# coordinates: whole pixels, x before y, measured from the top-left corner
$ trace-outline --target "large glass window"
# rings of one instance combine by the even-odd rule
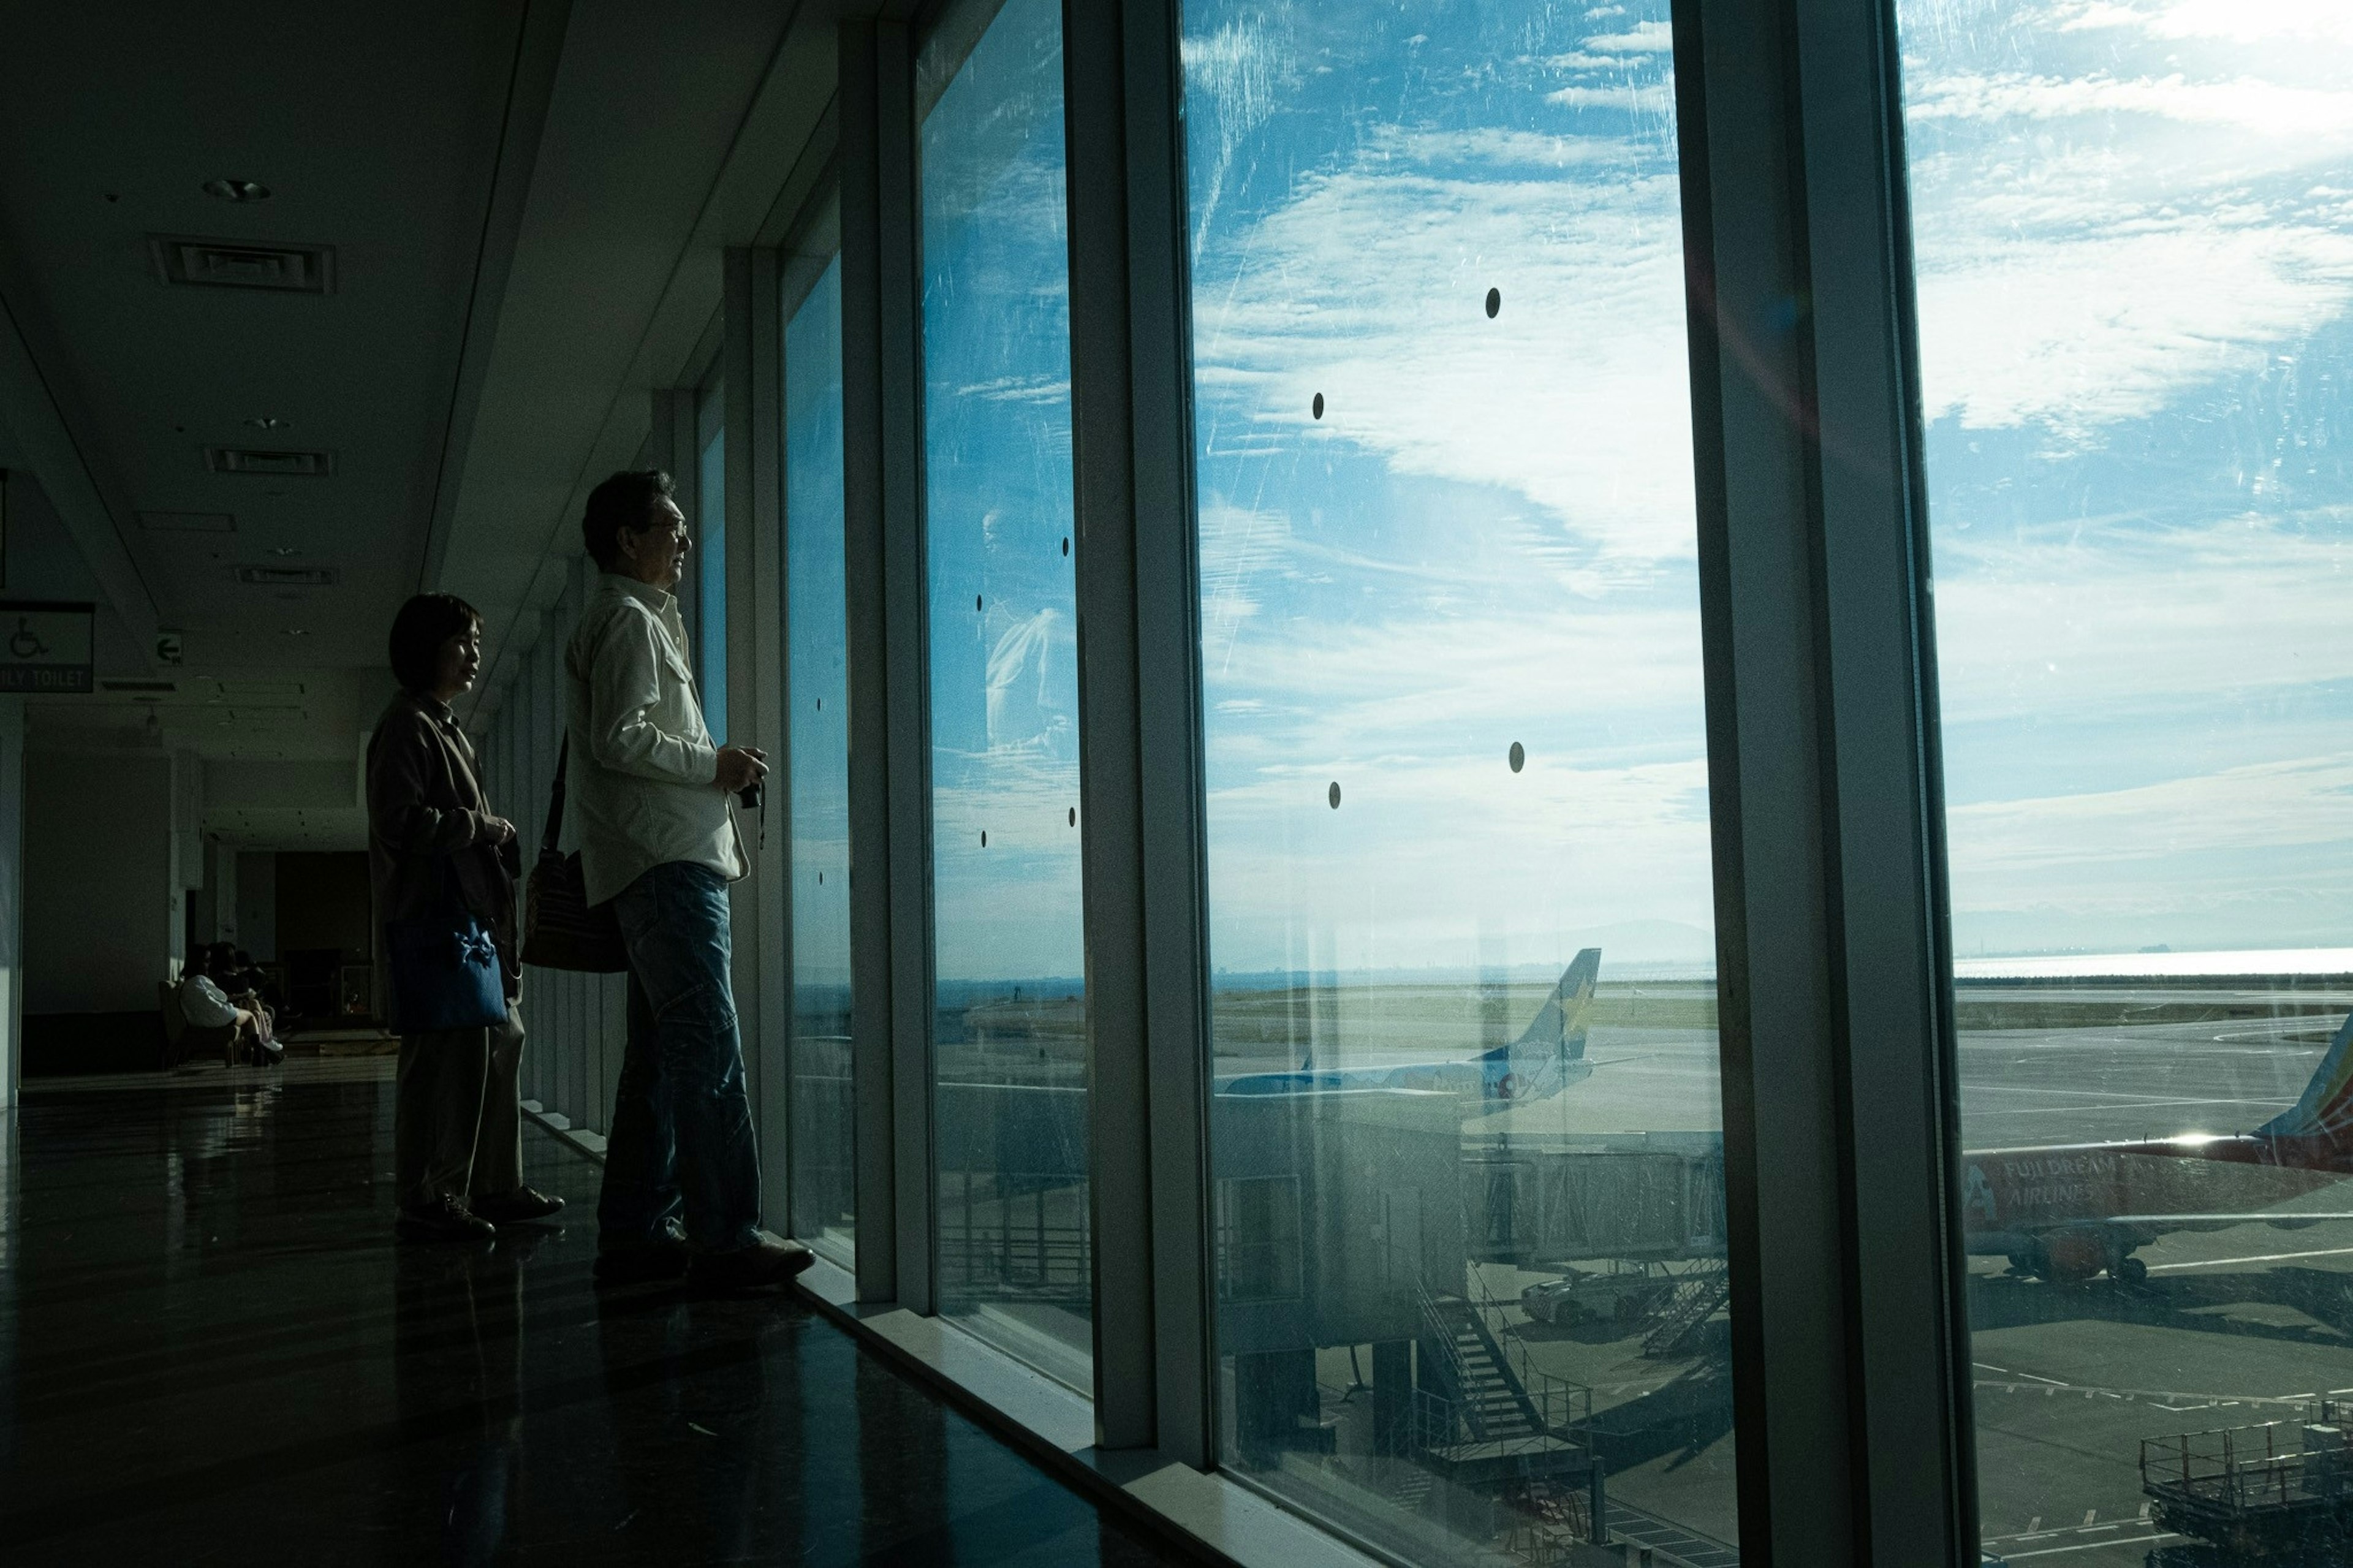
[[[792,988],[790,1187],[793,1233],[844,1268],[854,1268],[855,1127],[852,1085],[848,707],[840,268],[836,257],[786,317],[783,342],[786,584],[786,591],[791,856]]]
[[[2344,1561],[2345,1389],[2353,1384],[2353,1237],[2345,1019],[2353,997],[2353,645],[2343,588],[2353,562],[2353,12],[2334,5],[1900,0],[1946,767],[1978,1484],[1987,1550],[2014,1561],[2066,1552],[2074,1564]],[[2245,1556],[2203,1553],[2237,1531]]]
[[[951,13],[918,61],[925,478],[936,952],[934,1150],[939,1303],[1002,1347],[1081,1388],[1090,1384],[1091,1298],[1074,580],[1060,4],[1055,0],[1009,0],[975,39],[968,13]]]
[[[696,672],[707,726],[718,744],[726,744],[727,594],[724,412],[724,384],[716,382],[699,396],[697,412],[698,467],[697,472]]]
[[[1189,0],[1185,17],[1215,1048],[1211,1123],[1223,1458],[1229,1468],[1412,1562],[1567,1562],[1577,1542],[1628,1541],[1682,1563],[1730,1563],[1736,1536],[1708,799],[1668,5],[1451,6],[1376,0],[1294,7]]]

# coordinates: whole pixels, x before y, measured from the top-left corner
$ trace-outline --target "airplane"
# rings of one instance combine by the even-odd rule
[[[1989,1150],[1965,1153],[1962,1203],[1966,1249],[1974,1254],[2006,1256],[2016,1272],[2065,1284],[2085,1280],[2105,1269],[2116,1279],[2130,1285],[2145,1280],[2148,1268],[2134,1252],[2165,1235],[2260,1222],[2283,1230],[2353,1218],[2353,1213],[2263,1213],[2272,1206],[2353,1177],[2353,1015],[2348,1015],[2295,1106],[2250,1132],[2232,1135],[2193,1134],[2148,1141]]]
[[[2353,1218],[2353,1212],[2266,1213],[2276,1205],[2353,1177],[2353,1015],[2348,1016],[2296,1105],[2251,1132],[2233,1135],[2190,1134],[2149,1141],[1991,1149],[1964,1152],[1964,1247],[1972,1254],[2007,1257],[2016,1272],[2065,1284],[2088,1280],[2103,1271],[2128,1285],[2145,1280],[2148,1268],[2135,1252],[2166,1235],[2263,1223],[2283,1230]],[[1213,1090],[1219,1097],[1287,1097],[1356,1091],[1453,1091],[1484,1113],[1557,1094],[1592,1075],[1585,1047],[1601,952],[1588,948],[1577,955],[1525,1032],[1515,1041],[1470,1058],[1442,1062],[1256,1072],[1218,1079]]]
[[[1453,1091],[1474,1100],[1482,1112],[1554,1095],[1590,1076],[1593,1068],[1585,1058],[1588,1026],[1601,955],[1599,948],[1586,948],[1577,954],[1528,1027],[1517,1040],[1464,1059],[1390,1066],[1297,1069],[1235,1075],[1215,1080],[1214,1092],[1220,1096],[1289,1096],[1353,1090]]]

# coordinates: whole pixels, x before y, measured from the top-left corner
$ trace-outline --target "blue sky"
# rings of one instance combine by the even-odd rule
[[[1187,33],[1214,962],[1227,971],[1557,965],[1589,940],[1620,958],[1707,960],[1711,909],[1682,267],[1665,6],[1229,5],[1189,5]]]
[[[830,261],[786,323],[784,337],[788,688],[794,708],[789,719],[792,821],[793,962],[797,984],[837,988],[849,983],[847,645],[843,526],[844,500],[840,273],[839,257]]]
[[[922,123],[920,152],[936,973],[942,982],[1077,977],[1083,968],[1076,658],[1072,486],[1060,10],[1058,0],[1008,0]]]
[[[2353,945],[2353,636],[2345,620],[2353,323],[2353,9],[2318,2],[1905,0],[1900,6],[1909,129],[1957,946],[1962,951]]]
[[[1210,4],[1186,9],[1213,961],[1227,972],[1557,964],[1592,941],[1619,963],[1708,961],[1712,919],[1678,196],[1665,5]],[[2341,629],[2353,258],[2353,23],[2333,4],[2203,0],[1906,0],[1903,5],[1957,942],[1962,952],[2341,943],[2353,868],[2353,637]],[[1057,8],[1013,0],[923,126],[924,289],[941,976],[945,980],[1075,974],[1081,965],[1074,608],[1061,540],[1071,529]]]

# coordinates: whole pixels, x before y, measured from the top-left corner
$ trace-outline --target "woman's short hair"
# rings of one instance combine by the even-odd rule
[[[618,563],[617,534],[622,528],[643,529],[650,526],[657,500],[674,496],[674,482],[670,475],[660,469],[617,471],[597,485],[586,500],[582,524],[583,540],[588,553],[601,571],[612,571]]]
[[[420,694],[429,693],[437,682],[439,649],[450,637],[464,634],[480,624],[481,616],[470,604],[454,595],[437,593],[414,595],[397,612],[389,635],[389,660],[396,679],[405,690]]]

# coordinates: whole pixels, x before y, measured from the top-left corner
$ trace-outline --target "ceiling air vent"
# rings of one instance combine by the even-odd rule
[[[226,513],[164,510],[141,510],[137,514],[141,526],[147,531],[164,531],[235,532],[234,516]]]
[[[312,568],[270,565],[240,565],[234,568],[235,580],[243,584],[279,587],[320,587],[334,585],[338,580],[336,570],[330,568]]]
[[[206,465],[213,472],[269,477],[323,477],[333,473],[333,455],[326,452],[215,447],[206,447]]]
[[[332,247],[291,245],[170,236],[151,236],[151,255],[159,276],[167,285],[235,288],[269,291],[324,294],[332,290],[334,253]]]

